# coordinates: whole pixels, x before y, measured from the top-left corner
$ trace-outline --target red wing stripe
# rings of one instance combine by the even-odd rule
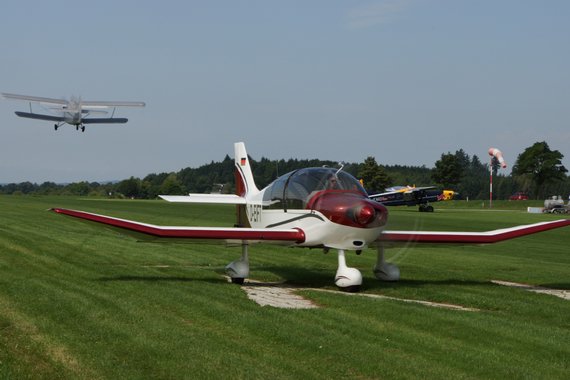
[[[489,244],[553,229],[568,226],[570,226],[570,220],[564,219],[555,221],[544,222],[484,232],[436,232],[420,231],[416,232],[410,231],[386,231],[379,237],[379,241],[392,242],[440,243],[461,244]]]
[[[100,215],[81,211],[57,208],[50,209],[57,213],[88,220],[154,236],[164,238],[214,239],[243,240],[259,240],[292,241],[299,243],[305,242],[305,235],[303,231],[299,229],[263,229],[241,228],[199,227],[186,227],[160,226]]]

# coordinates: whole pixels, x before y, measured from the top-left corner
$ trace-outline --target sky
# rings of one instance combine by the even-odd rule
[[[255,159],[319,159],[358,163],[372,156],[379,164],[433,167],[442,154],[461,149],[487,163],[489,147],[500,149],[510,167],[527,147],[542,140],[564,155],[563,164],[570,169],[570,1],[561,0],[416,0],[160,1],[47,1],[5,0],[0,13],[0,92],[70,99],[145,101],[145,109],[118,109],[116,116],[130,118],[125,125],[89,125],[83,134],[68,125],[55,131],[51,122],[18,118],[13,111],[29,111],[29,103],[0,99],[0,183],[31,181],[35,183],[118,180],[198,166],[233,156],[233,142],[245,141],[249,155]]]

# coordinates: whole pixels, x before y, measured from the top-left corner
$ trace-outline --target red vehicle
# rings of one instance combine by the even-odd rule
[[[512,195],[509,199],[510,200],[528,200],[529,198],[527,194],[523,192],[516,192],[516,193]]]

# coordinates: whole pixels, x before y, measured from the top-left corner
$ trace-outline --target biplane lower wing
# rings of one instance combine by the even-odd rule
[[[40,114],[24,112],[16,111],[15,114],[20,117],[34,119],[40,120],[44,120],[58,122],[63,122],[66,120],[62,117],[60,117],[49,115]]]
[[[128,122],[128,118],[83,118],[81,121],[82,124],[123,124]]]

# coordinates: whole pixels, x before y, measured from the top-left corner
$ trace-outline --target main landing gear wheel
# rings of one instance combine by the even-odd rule
[[[434,212],[434,210],[433,206],[424,204],[420,204],[422,205],[419,205],[419,211],[422,212]]]
[[[230,278],[232,283],[242,285],[247,277],[249,276],[248,244],[242,244],[242,255],[239,259],[232,262],[225,267],[226,273]]]
[[[400,280],[400,271],[397,265],[385,262],[384,255],[384,247],[380,244],[377,249],[377,262],[373,270],[375,277],[379,280],[392,282]]]

